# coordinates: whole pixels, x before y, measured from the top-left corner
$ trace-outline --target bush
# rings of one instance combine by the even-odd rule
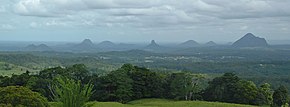
[[[54,95],[54,99],[59,102],[62,102],[62,107],[81,107],[85,106],[85,104],[89,99],[92,94],[92,90],[93,86],[92,84],[81,84],[81,81],[76,81],[72,79],[64,78],[64,77],[62,78],[56,78],[57,83],[53,86],[52,93]]]
[[[20,86],[7,86],[9,87],[0,88],[0,105],[3,106],[4,106],[4,104],[8,106],[8,105],[12,105],[13,107],[18,106],[35,107],[48,107],[48,103],[47,99],[43,97],[38,93],[32,91],[27,88]]]

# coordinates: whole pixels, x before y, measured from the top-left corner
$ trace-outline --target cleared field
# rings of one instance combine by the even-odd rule
[[[12,74],[19,75],[26,72],[27,70],[31,72],[32,73],[38,72],[36,71],[38,70],[33,70],[25,67],[19,66],[12,64],[4,62],[0,62],[0,75],[5,76],[11,76]]]
[[[143,100],[138,100],[127,103],[129,104],[124,104],[113,102],[92,102],[88,103],[89,107],[255,107],[257,106],[246,105],[234,104],[224,103],[214,102],[196,101],[175,101],[160,99],[141,99]],[[49,104],[53,107],[56,107],[60,104],[56,103],[51,103]]]

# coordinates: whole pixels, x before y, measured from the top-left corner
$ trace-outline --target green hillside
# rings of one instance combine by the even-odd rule
[[[26,67],[20,66],[18,66],[14,64],[4,62],[0,62],[0,75],[5,76],[11,76],[13,74],[19,75],[26,72],[27,70],[33,73],[38,71],[36,70],[34,70]]]
[[[175,101],[160,99],[141,99],[143,100],[138,100],[130,102],[127,104],[123,104],[115,102],[91,102],[87,104],[90,105],[93,107],[254,107],[256,106],[244,105],[236,104],[224,103],[214,102],[196,101]],[[51,103],[49,104],[53,107],[59,107],[56,105],[60,105],[57,103]]]

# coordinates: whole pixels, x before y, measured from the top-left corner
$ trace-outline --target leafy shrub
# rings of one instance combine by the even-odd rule
[[[92,94],[92,90],[93,86],[92,84],[84,84],[86,85],[81,84],[81,81],[76,81],[72,79],[64,78],[56,78],[57,82],[53,87],[52,91],[54,96],[55,100],[59,102],[62,102],[62,107],[81,107],[85,106],[85,104],[89,99]]]
[[[18,106],[35,107],[48,107],[48,103],[47,99],[43,97],[38,93],[32,91],[27,88],[20,86],[10,86],[6,87],[0,88],[0,107],[3,106],[7,106],[12,105],[13,107]]]

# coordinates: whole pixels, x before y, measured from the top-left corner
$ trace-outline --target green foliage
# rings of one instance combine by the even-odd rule
[[[48,107],[48,103],[46,99],[47,98],[42,97],[39,93],[33,92],[27,88],[19,86],[10,86],[6,87],[0,88],[0,104],[9,104],[6,106],[9,106],[11,104],[13,107],[18,106],[35,107]]]
[[[240,80],[237,84],[237,85],[233,99],[236,100],[233,102],[237,103],[246,104],[255,104],[255,102],[258,92],[258,90],[255,84],[251,81]]]
[[[171,75],[168,80],[169,86],[170,91],[169,89],[170,98],[172,98],[178,100],[189,100],[188,96],[193,87],[192,80],[192,78],[190,74],[186,73],[175,73],[171,74]]]
[[[281,106],[286,104],[288,101],[289,100],[287,88],[284,86],[280,86],[279,88],[274,91],[273,96],[273,105],[271,106],[277,107],[281,107]]]
[[[66,76],[70,76],[70,78],[72,78],[76,80],[79,80],[83,82],[90,74],[87,68],[84,64],[76,64],[72,66],[67,68],[66,70],[67,70],[66,72],[70,74]]]
[[[100,77],[98,82],[96,84],[95,82],[96,90],[96,95],[97,95],[96,99],[102,101],[116,101],[120,102],[125,103],[131,100],[132,96],[133,96],[132,85],[133,82],[131,78],[129,77],[128,72],[125,71],[121,69],[118,70],[114,71],[113,71],[106,76]]]
[[[251,81],[242,80],[238,78],[235,74],[229,73],[225,73],[223,76],[215,78],[211,81],[209,83],[209,88],[208,86],[206,90],[204,90],[204,94],[203,96],[205,100],[210,101],[216,101],[234,103],[244,104],[263,105],[270,105],[272,100],[272,92],[269,84],[263,84],[261,87],[257,88],[255,84]]]
[[[25,85],[25,87],[26,87],[32,90],[33,91],[37,92],[41,94],[46,97],[49,101],[52,101],[53,97],[52,99],[51,91],[49,89],[49,84],[52,83],[52,80],[48,79],[45,79],[38,76],[34,76],[30,77],[30,78]]]
[[[85,104],[89,99],[92,94],[92,90],[93,86],[92,84],[88,84],[82,85],[80,81],[76,81],[72,79],[64,78],[66,77],[60,78],[56,78],[57,83],[54,86],[53,84],[52,92],[56,101],[62,102],[62,107],[83,107]]]
[[[146,98],[161,98],[165,95],[163,95],[164,90],[163,86],[165,82],[165,78],[159,73],[150,71],[149,69],[144,68],[135,66],[135,67],[130,66],[132,67],[129,69],[124,69],[126,65],[125,65],[120,69],[123,69],[127,71],[129,71],[130,78],[133,80],[133,90],[134,94],[133,98],[135,99]]]
[[[255,104],[260,105],[260,106],[263,105],[271,105],[273,100],[272,94],[273,96],[272,88],[271,90],[270,84],[266,83],[265,83],[263,84],[258,88],[258,92]]]
[[[47,79],[52,79],[57,76],[64,76],[68,78],[71,78],[77,80],[81,80],[83,82],[90,74],[90,73],[87,68],[84,64],[76,64],[74,65],[66,68],[60,67],[58,67],[46,69],[40,72],[39,75],[41,77]]]
[[[134,66],[130,64],[124,64],[121,68],[112,71],[106,75],[92,74],[84,64],[78,64],[68,67],[56,67],[42,70],[38,75],[32,75],[28,72],[20,75],[13,75],[10,77],[4,76],[0,76],[0,86],[18,85],[27,87],[33,91],[38,92],[50,100],[54,99],[61,102],[62,106],[83,106],[88,100],[95,101],[114,101],[124,103],[126,103],[133,100],[145,98],[166,98],[178,100],[200,100],[247,104],[262,105],[270,105],[272,101],[272,91],[269,84],[264,84],[257,88],[255,84],[251,81],[242,80],[236,75],[232,73],[225,73],[223,76],[214,78],[207,85],[208,76],[201,74],[194,74],[190,72],[179,72],[169,73],[153,71],[143,67]],[[91,80],[94,85],[89,84]],[[64,78],[54,78],[60,76]]]
[[[0,107],[14,107],[10,104],[0,104]]]
[[[31,72],[27,71],[25,71],[27,72],[20,75],[13,75],[9,78],[10,77],[2,77],[2,80],[0,76],[0,86],[24,86],[27,82],[31,76],[28,74]]]
[[[235,102],[234,95],[236,94],[237,84],[240,80],[241,79],[234,74],[232,73],[225,73],[223,76],[215,78],[211,81],[210,80],[209,85],[205,91],[204,95],[204,99],[208,101],[213,101],[228,102],[232,103]]]

